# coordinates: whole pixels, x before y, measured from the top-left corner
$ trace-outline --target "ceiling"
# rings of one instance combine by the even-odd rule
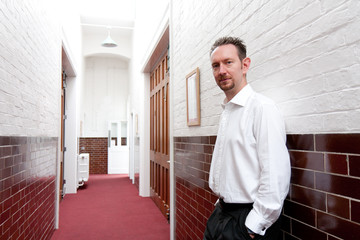
[[[135,15],[135,0],[79,0],[80,2],[79,8],[81,20],[82,28],[84,34],[103,34],[107,32],[107,26],[111,26],[111,34],[127,35],[130,34],[134,25]]]

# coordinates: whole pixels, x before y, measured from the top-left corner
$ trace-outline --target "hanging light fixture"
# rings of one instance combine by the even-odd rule
[[[102,42],[101,46],[106,47],[117,47],[117,43],[112,39],[110,35],[110,31],[111,27],[107,27],[108,31],[108,35],[106,39]]]

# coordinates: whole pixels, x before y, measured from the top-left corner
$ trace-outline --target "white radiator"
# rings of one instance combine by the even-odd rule
[[[78,187],[81,186],[83,186],[85,182],[87,182],[89,178],[89,154],[87,153],[83,153],[79,155],[78,156],[78,169],[77,173],[78,179]]]

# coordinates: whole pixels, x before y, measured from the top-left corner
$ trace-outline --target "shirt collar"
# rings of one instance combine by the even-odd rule
[[[228,103],[226,97],[221,105],[224,109],[226,107],[224,106],[230,103],[235,104],[241,106],[245,106],[246,103],[249,98],[254,91],[253,91],[252,87],[248,84],[240,90]]]

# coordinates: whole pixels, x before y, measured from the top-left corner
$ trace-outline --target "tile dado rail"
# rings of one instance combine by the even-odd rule
[[[280,239],[311,239],[324,240],[347,239],[358,239],[360,233],[360,134],[310,134],[302,135],[288,134],[287,143],[291,160],[292,172],[290,191],[284,205],[282,217],[282,235]],[[213,204],[217,199],[208,186],[208,178],[213,148],[217,136],[197,136],[193,137],[174,137],[175,156],[176,206],[176,239],[202,239],[207,219],[214,208]]]
[[[0,136],[0,239],[49,239],[54,231],[55,211],[55,187],[56,165],[58,150],[58,138],[52,137],[14,137]]]

